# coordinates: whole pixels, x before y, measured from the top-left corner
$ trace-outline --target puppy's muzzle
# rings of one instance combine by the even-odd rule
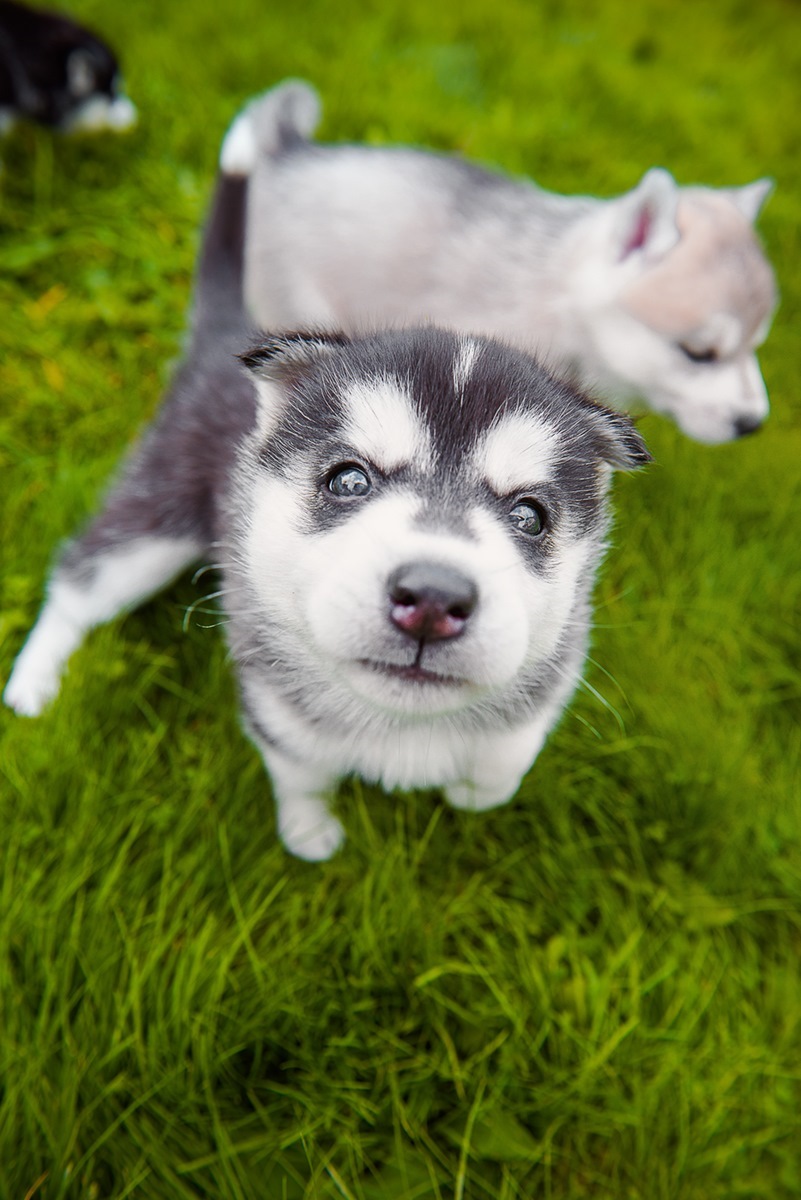
[[[474,582],[455,568],[435,562],[415,562],[398,567],[388,579],[388,594],[390,601],[390,620],[402,632],[417,641],[424,642],[454,638],[460,635],[478,603],[478,590]]]

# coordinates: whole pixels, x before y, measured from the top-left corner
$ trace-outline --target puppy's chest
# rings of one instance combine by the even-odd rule
[[[444,727],[442,721],[431,719],[410,728],[398,727],[366,737],[357,734],[353,741],[353,770],[363,778],[380,784],[385,788],[439,787],[457,777],[471,775],[474,755],[467,732]]]
[[[387,789],[400,788],[438,787],[456,778],[470,775],[476,759],[493,735],[468,729],[458,715],[421,717],[413,720],[372,711],[357,701],[351,709],[342,695],[321,695],[303,711],[270,686],[251,679],[245,686],[246,707],[275,742],[277,748],[298,761],[314,761],[338,777],[355,774],[368,781],[380,784]]]

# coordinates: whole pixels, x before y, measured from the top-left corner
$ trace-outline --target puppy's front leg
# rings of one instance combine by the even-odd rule
[[[292,757],[256,728],[251,720],[247,725],[247,732],[259,751],[272,781],[279,835],[288,852],[307,861],[314,862],[328,860],[344,842],[345,834],[341,823],[330,811],[327,800],[338,780],[309,761],[304,762]]]
[[[535,760],[553,723],[554,715],[549,712],[537,720],[521,728],[505,732],[489,733],[476,737],[472,761],[465,779],[460,780],[444,789],[445,798],[452,807],[470,811],[485,811],[507,803],[516,793],[524,776]]]

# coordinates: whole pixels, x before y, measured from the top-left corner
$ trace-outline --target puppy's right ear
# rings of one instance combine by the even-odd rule
[[[336,349],[349,343],[347,336],[337,332],[289,332],[283,334],[265,335],[264,340],[248,352],[239,355],[240,360],[254,377],[258,401],[258,425],[261,436],[268,436],[278,422],[290,398],[294,383],[312,368],[330,355]]]
[[[293,367],[309,365],[335,348],[348,344],[350,339],[342,333],[322,331],[295,331],[279,334],[267,334],[257,346],[238,356],[244,365],[258,378],[273,378],[277,375],[283,375]]]

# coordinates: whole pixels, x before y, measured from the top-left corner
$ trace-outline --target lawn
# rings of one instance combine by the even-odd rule
[[[414,143],[459,151],[566,192],[622,193],[652,164],[668,165],[682,183],[738,184],[769,174],[778,184],[759,223],[783,299],[761,359],[774,410],[763,432],[736,445],[700,447],[652,415],[641,424],[657,461],[646,473],[617,480],[614,542],[597,591],[597,622],[587,680],[512,805],[484,816],[450,812],[435,794],[389,795],[353,782],[338,797],[349,840],[342,854],[316,867],[290,858],[277,841],[267,779],[239,727],[235,694],[213,603],[214,577],[188,578],[136,613],[94,633],[73,660],[60,699],[36,721],[0,712],[0,1197],[16,1200],[540,1200],[796,1200],[801,1192],[801,226],[801,9],[789,1],[476,0],[333,5],[77,0],[72,10],[118,47],[141,124],[129,136],[62,139],[26,126],[0,147],[0,590],[0,677],[4,680],[36,614],[54,549],[86,518],[126,445],[154,408],[179,352],[195,251],[221,136],[244,98],[289,74],[310,78],[323,94],[325,138]]]

